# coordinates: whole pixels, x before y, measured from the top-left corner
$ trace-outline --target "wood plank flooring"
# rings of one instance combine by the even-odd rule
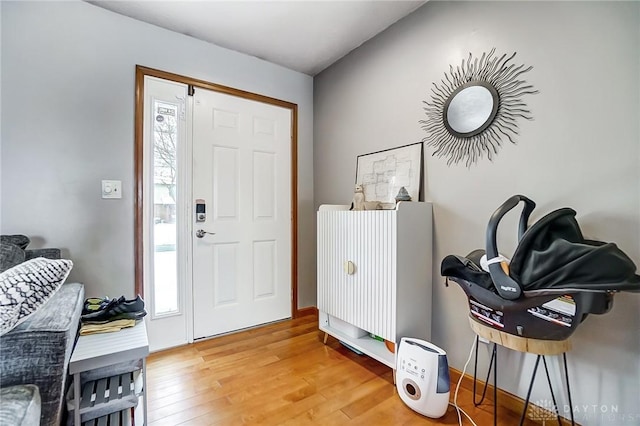
[[[148,413],[150,426],[197,425],[235,425],[254,424],[277,425],[399,425],[458,424],[458,419],[454,408],[450,406],[445,416],[440,419],[427,419],[406,407],[398,396],[393,381],[392,370],[368,357],[355,354],[330,336],[326,346],[322,341],[325,334],[317,329],[317,316],[310,315],[200,342],[186,346],[152,354],[147,361]],[[491,401],[478,408],[473,406],[471,391],[461,387],[457,402],[474,420],[479,426],[494,424]],[[518,425],[519,414],[501,409],[499,413],[498,425]],[[452,397],[456,386],[452,383]]]

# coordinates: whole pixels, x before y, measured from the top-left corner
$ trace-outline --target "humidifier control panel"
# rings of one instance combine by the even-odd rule
[[[419,365],[419,360],[410,358],[408,359],[404,359],[398,360],[399,365],[400,369],[407,372],[407,374],[417,377],[421,379],[425,379],[425,374],[428,374],[426,370],[426,365]]]

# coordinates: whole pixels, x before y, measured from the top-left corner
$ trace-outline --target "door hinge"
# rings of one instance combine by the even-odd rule
[[[194,96],[195,90],[194,86],[192,85],[188,85],[188,95],[190,96]]]

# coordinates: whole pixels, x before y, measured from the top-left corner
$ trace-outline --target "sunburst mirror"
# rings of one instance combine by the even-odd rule
[[[426,118],[420,121],[421,126],[428,134],[422,141],[434,148],[433,156],[446,157],[448,165],[464,162],[468,167],[486,154],[490,161],[497,152],[503,139],[507,139],[514,144],[518,130],[517,119],[533,120],[531,112],[522,100],[522,96],[539,93],[533,87],[520,77],[534,67],[510,63],[516,55],[515,51],[510,57],[505,54],[498,58],[494,56],[495,48],[488,53],[483,53],[480,59],[473,58],[471,52],[454,71],[453,65],[439,84],[433,83],[431,101],[424,101]]]

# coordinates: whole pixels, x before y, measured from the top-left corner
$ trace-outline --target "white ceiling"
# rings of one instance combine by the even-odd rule
[[[360,45],[419,7],[427,1],[380,0],[306,1],[247,1],[243,0],[227,1],[125,1],[99,0],[89,2],[98,6],[135,19],[146,22],[230,49],[257,57],[312,76],[317,74]]]

